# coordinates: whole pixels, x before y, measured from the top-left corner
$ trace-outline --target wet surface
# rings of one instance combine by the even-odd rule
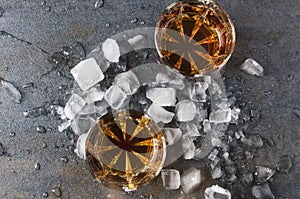
[[[152,198],[180,198],[180,190],[171,192],[164,191],[160,177],[150,185],[132,194],[125,194],[112,191],[95,182],[86,168],[85,162],[77,158],[72,149],[73,136],[68,133],[59,133],[56,127],[62,122],[52,116],[50,109],[52,104],[64,104],[67,99],[62,99],[62,94],[72,86],[73,81],[64,75],[65,69],[53,70],[53,64],[49,63],[47,52],[60,52],[62,46],[67,46],[79,42],[89,52],[112,34],[126,30],[139,27],[154,26],[163,10],[172,1],[124,1],[106,0],[102,6],[100,1],[53,1],[0,1],[0,76],[17,87],[22,95],[21,104],[17,104],[0,94],[0,198],[103,198]],[[237,33],[237,43],[233,56],[227,65],[225,76],[226,88],[242,103],[259,113],[259,118],[247,129],[247,135],[260,135],[264,143],[263,147],[253,152],[255,165],[265,166],[280,171],[275,174],[269,185],[276,198],[297,198],[300,194],[300,170],[298,166],[300,162],[299,90],[300,62],[299,50],[300,38],[296,33],[300,31],[299,20],[300,1],[286,2],[265,0],[261,1],[217,1],[233,18]],[[259,62],[265,68],[265,77],[259,78],[243,73],[238,68],[249,56]],[[179,161],[174,163],[181,171],[190,166],[205,169],[203,162]],[[184,198],[202,198],[203,190],[212,184],[212,180],[206,180],[200,187],[200,191]],[[23,113],[37,107],[43,107],[28,117],[24,117]],[[246,192],[245,198],[252,198],[250,187]],[[237,187],[226,185],[226,188],[239,192]],[[234,198],[241,198],[238,193]],[[14,132],[14,136],[9,135]]]

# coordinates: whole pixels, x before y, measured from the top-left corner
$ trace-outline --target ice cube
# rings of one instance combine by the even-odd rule
[[[80,135],[77,141],[76,148],[74,151],[77,155],[78,157],[82,159],[86,159],[85,148],[87,138],[87,134],[84,134]]]
[[[196,115],[197,121],[201,122],[205,120],[207,118],[208,114],[208,113],[207,109],[203,109],[202,107],[198,106],[197,107],[197,111]]]
[[[240,68],[245,72],[251,75],[254,75],[259,77],[263,77],[264,73],[264,70],[262,66],[254,60],[252,59],[247,59],[241,66]]]
[[[268,181],[276,172],[276,171],[267,167],[261,166],[257,166],[257,169],[255,173],[253,174],[257,177],[257,181],[260,183],[264,183]]]
[[[71,73],[78,84],[82,90],[87,90],[93,86],[97,83],[104,79],[104,77],[103,73],[94,58],[90,58],[82,61],[74,67],[71,71]]]
[[[166,140],[168,146],[170,146],[177,142],[181,139],[182,135],[182,131],[178,128],[164,128],[162,131]]]
[[[102,91],[96,88],[90,88],[92,89],[88,90],[88,92],[84,99],[85,99],[86,103],[91,104],[95,102],[100,101],[103,99],[105,92]]]
[[[228,109],[219,110],[212,112],[209,117],[210,122],[218,124],[221,123],[226,123],[231,121],[231,110],[230,108],[226,108]]]
[[[167,83],[171,81],[171,80],[167,74],[163,73],[158,73],[156,76],[156,83],[161,84]]]
[[[128,72],[121,73],[116,76],[114,81],[116,86],[117,86],[122,89],[125,94],[127,95],[131,95],[135,93],[138,89],[140,86],[139,80],[137,78],[134,72],[132,71],[126,71]]]
[[[268,183],[265,183],[265,184],[258,186],[253,186],[252,189],[252,194],[254,198],[259,199],[275,199],[275,197],[271,191]]]
[[[112,108],[117,110],[117,109],[121,108],[125,101],[127,97],[127,96],[120,87],[116,86],[117,85],[112,85],[106,92],[104,97],[105,99]]]
[[[205,133],[211,132],[212,130],[210,121],[206,119],[206,120],[203,121],[203,129]]]
[[[0,77],[0,86],[10,99],[12,99],[15,103],[19,104],[21,101],[22,96],[20,92],[13,84],[9,82],[4,80]]]
[[[180,101],[176,106],[176,113],[178,121],[183,122],[190,121],[194,119],[196,115],[196,106],[192,101],[188,100],[182,100],[184,101]]]
[[[65,106],[64,111],[66,116],[71,120],[80,112],[85,105],[86,103],[79,95],[75,94],[73,94]]]
[[[200,102],[206,102],[207,95],[206,94],[206,90],[208,89],[209,85],[205,82],[196,82],[192,87],[190,93],[190,97],[193,101]]]
[[[108,61],[117,63],[118,61],[119,63],[120,54],[120,50],[119,46],[116,41],[116,40],[108,38],[102,45],[102,49],[104,53],[104,56]]]
[[[205,191],[205,199],[231,199],[231,193],[227,190],[217,185],[212,185],[214,186],[208,187]]]
[[[201,176],[201,171],[198,169],[193,167],[185,171],[181,177],[181,185],[184,192],[188,194],[188,193],[192,193],[200,184],[202,179]]]
[[[146,97],[152,101],[153,102],[161,106],[175,106],[176,100],[176,93],[175,89],[171,88],[152,88],[146,91]]]
[[[79,115],[72,121],[71,127],[73,131],[76,135],[80,135],[89,131],[90,128],[94,125],[95,121],[94,119],[89,116]]]
[[[211,171],[211,175],[213,179],[217,179],[222,177],[224,173],[221,168],[220,166],[215,166],[213,170]]]
[[[154,103],[148,108],[147,113],[155,122],[160,122],[167,123],[171,122],[175,114],[166,110],[160,106]]]
[[[163,186],[164,186],[166,190],[174,190],[179,189],[181,183],[180,180],[180,174],[178,170],[172,169],[163,169],[161,172],[162,182],[163,180]]]

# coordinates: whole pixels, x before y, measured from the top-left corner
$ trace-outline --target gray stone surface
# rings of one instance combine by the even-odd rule
[[[34,119],[24,118],[22,112],[35,107],[48,106],[53,99],[60,99],[62,94],[58,86],[69,86],[73,83],[65,78],[57,76],[55,72],[42,76],[53,67],[47,61],[47,56],[35,48],[0,35],[0,76],[13,83],[18,87],[23,95],[22,104],[15,104],[0,95],[0,140],[5,152],[0,158],[0,198],[6,199],[27,198],[42,198],[42,193],[47,192],[50,198],[56,198],[50,191],[55,187],[60,187],[62,194],[61,198],[107,198],[109,193],[111,198],[139,198],[143,195],[148,196],[152,195],[156,198],[180,198],[180,190],[171,193],[164,191],[160,177],[148,186],[132,194],[126,194],[112,191],[95,182],[87,170],[84,162],[78,159],[72,151],[68,151],[70,142],[68,135],[58,132],[56,128],[60,121],[49,116],[42,116]],[[225,74],[227,87],[233,86],[239,81],[237,77],[242,77],[245,81],[241,85],[243,93],[239,97],[256,109],[260,110],[261,120],[253,126],[251,132],[271,137],[275,143],[274,147],[266,146],[255,154],[255,162],[260,165],[275,166],[283,155],[291,155],[294,165],[300,165],[300,138],[299,119],[293,113],[294,108],[299,108],[299,97],[300,57],[299,53],[300,37],[299,15],[300,5],[300,0],[290,1],[255,0],[252,1],[219,0],[219,4],[226,9],[233,19],[237,33],[237,43],[233,56],[227,65]],[[0,30],[6,31],[20,38],[31,42],[52,53],[59,50],[61,46],[71,44],[75,41],[82,42],[88,53],[113,33],[138,27],[154,26],[164,8],[173,1],[167,0],[160,1],[132,0],[123,1],[115,0],[106,0],[102,8],[94,9],[95,1],[67,0],[46,0],[44,6],[42,1],[16,0],[0,0]],[[276,198],[298,198],[300,194],[300,167],[294,166],[288,175],[284,174],[276,174],[270,186]],[[259,62],[265,68],[265,78],[257,78],[244,73],[238,69],[245,59],[250,57]],[[204,180],[204,183],[194,195],[198,198],[212,182]],[[39,125],[53,129],[44,134],[36,133],[34,127]],[[178,164],[183,170],[189,166],[203,167],[201,162],[195,165],[190,162]],[[33,82],[35,87],[23,89],[22,85]],[[251,198],[249,190],[244,192],[246,198]],[[40,170],[34,170],[37,163],[41,165]],[[241,196],[233,192],[233,199]],[[13,137],[9,137],[12,131],[17,134]],[[61,161],[66,156],[69,161]]]

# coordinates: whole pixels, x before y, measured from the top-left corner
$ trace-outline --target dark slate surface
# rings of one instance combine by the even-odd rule
[[[84,162],[80,160],[71,152],[65,150],[70,143],[66,134],[57,132],[56,127],[60,121],[49,116],[44,116],[34,119],[23,118],[22,112],[33,107],[48,106],[53,99],[60,99],[61,94],[58,86],[72,84],[66,78],[58,77],[56,73],[41,77],[45,73],[53,67],[47,62],[47,56],[35,48],[8,38],[0,37],[0,76],[14,83],[21,91],[23,95],[22,104],[15,104],[0,95],[0,141],[6,153],[0,157],[0,198],[6,199],[27,198],[42,198],[42,193],[46,191],[51,199],[56,197],[50,192],[53,187],[60,187],[62,194],[62,198],[108,198],[108,193],[112,199],[125,198],[142,198],[141,194],[147,196],[152,195],[158,198],[180,198],[180,191],[170,192],[163,191],[160,178],[147,187],[131,195],[114,192],[103,187],[95,182],[87,170]],[[286,1],[256,0],[251,1],[221,0],[217,2],[224,7],[231,16],[235,24],[237,33],[237,45],[232,58],[229,62],[225,74],[227,87],[236,85],[236,76],[244,78],[241,99],[252,104],[253,108],[260,110],[261,119],[249,133],[258,133],[266,137],[271,137],[276,144],[273,148],[266,145],[255,154],[255,161],[257,165],[263,165],[275,168],[276,164],[282,155],[290,155],[293,160],[294,166],[289,174],[276,174],[270,185],[272,190],[277,198],[298,198],[300,194],[300,167],[300,134],[299,119],[292,113],[294,108],[299,108],[299,84],[300,68],[299,63],[300,29],[299,20],[300,0]],[[0,0],[0,6],[4,12],[0,18],[0,30],[6,31],[20,38],[31,42],[50,52],[58,51],[61,46],[69,45],[75,41],[81,42],[86,48],[88,52],[97,46],[102,41],[114,33],[138,27],[154,26],[163,10],[171,1],[165,0],[161,1],[131,0],[126,1],[106,0],[103,7],[94,11],[94,0],[63,0],[59,1],[47,0],[45,6],[43,1],[15,0]],[[238,66],[248,57],[252,57],[264,66],[266,73],[265,78],[256,78],[243,73],[238,70]],[[36,132],[34,127],[40,125],[53,129],[45,134],[40,134]],[[36,85],[32,88],[23,89],[22,85],[32,82]],[[34,171],[35,163],[40,163],[42,169]],[[201,199],[203,190],[193,195]],[[66,164],[60,159],[66,156],[69,160]],[[16,137],[10,137],[10,132],[16,132]],[[130,23],[135,18],[139,19],[137,23]],[[247,191],[246,198],[252,198]],[[244,192],[235,188],[236,193]],[[43,149],[43,143],[47,143],[47,147]],[[204,182],[202,189],[209,183]],[[46,6],[51,6],[50,12]]]

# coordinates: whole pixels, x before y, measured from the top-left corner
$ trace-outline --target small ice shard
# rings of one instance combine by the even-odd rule
[[[90,58],[82,61],[78,64],[70,71],[76,81],[81,89],[83,90],[87,90],[89,89],[96,84],[104,79],[104,75],[94,58]]]
[[[152,88],[146,91],[146,97],[158,105],[163,106],[175,106],[176,100],[176,93],[175,89],[171,88]]]
[[[202,179],[201,176],[201,171],[198,169],[192,167],[186,171],[185,171],[181,177],[181,185],[183,190],[185,194],[192,193],[200,184]]]
[[[120,54],[120,49],[118,44],[117,44],[116,40],[108,38],[102,45],[102,49],[104,54],[104,57],[110,62],[115,62],[115,63],[119,62]]]
[[[268,183],[265,183],[265,184],[258,186],[253,186],[252,189],[252,196],[257,199],[275,199],[275,197],[271,191]]]
[[[259,77],[263,77],[264,73],[264,70],[262,66],[254,60],[252,59],[247,59],[241,66],[240,68],[245,72],[251,75],[254,75]]]
[[[206,119],[206,120],[203,121],[203,131],[206,133],[213,131],[212,130],[210,121]]]
[[[112,108],[116,110],[120,108],[121,108],[125,101],[127,97],[127,96],[121,88],[115,85],[112,85],[106,92],[104,97],[105,99]]]
[[[3,89],[3,90],[11,100],[12,99],[15,103],[19,104],[21,101],[22,96],[19,90],[11,83],[5,80],[0,77],[0,88]]]
[[[260,183],[264,183],[268,181],[276,172],[276,171],[267,167],[259,166],[257,166],[257,169],[255,173],[254,174],[256,177],[258,182]]]
[[[288,174],[289,173],[293,166],[292,158],[286,155],[286,156],[281,157],[280,161],[277,163],[276,168],[279,172]]]
[[[203,121],[208,117],[208,113],[207,109],[203,109],[198,106],[197,105],[197,110],[196,115],[197,121],[202,122]]]
[[[34,108],[30,110],[24,111],[23,114],[26,118],[34,118],[44,115],[42,116],[46,116],[47,114],[47,110],[43,107],[36,107],[38,108]]]
[[[264,144],[263,141],[262,137],[259,135],[250,135],[246,137],[241,137],[241,139],[240,139],[243,144],[251,148],[261,148],[263,145]]]
[[[87,104],[91,104],[98,101],[101,101],[104,97],[105,92],[102,91],[96,88],[91,88],[88,92],[84,99],[85,100]]]
[[[238,121],[239,117],[239,115],[241,111],[239,108],[234,107],[231,112],[231,121],[232,123],[236,123]]]
[[[69,127],[70,127],[71,123],[71,120],[67,120],[65,121],[61,124],[58,126],[58,130],[59,132],[63,132],[65,130]]]
[[[178,79],[173,79],[169,81],[170,86],[171,86],[177,89],[182,90],[183,90],[186,86],[183,80],[181,79],[180,79],[176,78]]]
[[[169,83],[171,80],[170,78],[167,74],[163,73],[158,73],[156,76],[156,83],[161,84]]]
[[[194,119],[196,115],[196,106],[192,101],[188,100],[184,100],[177,103],[176,108],[176,113],[178,121],[183,122],[185,122],[190,121]]]
[[[77,155],[78,157],[82,159],[86,159],[85,151],[85,147],[87,138],[87,134],[83,134],[81,135],[80,135],[77,141],[76,148],[74,151]]]
[[[231,199],[231,193],[227,190],[217,185],[212,185],[214,186],[208,187],[205,191],[205,199]]]
[[[219,152],[218,149],[214,149],[209,155],[208,158],[209,160],[214,161],[216,159]]]
[[[80,115],[76,117],[75,117],[71,124],[71,127],[73,131],[76,135],[80,135],[89,131],[90,128],[94,125],[95,121],[94,119],[89,116],[86,116]]]
[[[172,169],[163,169],[161,172],[162,182],[163,180],[163,186],[164,186],[166,190],[174,190],[179,189],[181,182],[180,178],[180,174],[178,170]]]
[[[137,50],[145,48],[146,43],[147,44],[145,36],[141,35],[137,35],[133,37],[129,39],[128,38],[128,43],[135,49],[133,50]]]
[[[79,115],[87,115],[97,113],[97,115],[99,114],[103,115],[104,114],[101,114],[105,112],[106,114],[106,108],[108,107],[97,106],[93,104],[89,104],[85,106],[78,114]]]
[[[189,160],[194,158],[195,156],[196,149],[195,145],[193,141],[189,135],[185,134],[184,136],[183,134],[182,143],[182,147],[184,154],[184,159]]]
[[[86,103],[79,95],[75,94],[73,94],[67,103],[64,109],[65,115],[71,120],[82,110]]]
[[[231,121],[231,114],[232,116],[231,112],[232,112],[230,108],[226,108],[228,109],[219,110],[212,112],[209,117],[210,122],[218,124],[221,123],[227,123]]]
[[[178,128],[164,128],[162,131],[166,140],[168,146],[170,146],[174,144],[180,140],[182,136],[182,131]]]
[[[132,95],[137,91],[140,86],[139,80],[137,78],[134,72],[132,71],[126,71],[128,72],[121,73],[116,76],[114,81],[116,86],[117,86],[122,89],[125,94],[128,95]]]
[[[167,123],[171,122],[175,114],[166,110],[160,106],[154,103],[152,103],[152,104],[147,111],[147,114],[156,122],[160,122]]]
[[[94,8],[97,9],[101,8],[104,4],[104,0],[97,0],[94,5]]]

